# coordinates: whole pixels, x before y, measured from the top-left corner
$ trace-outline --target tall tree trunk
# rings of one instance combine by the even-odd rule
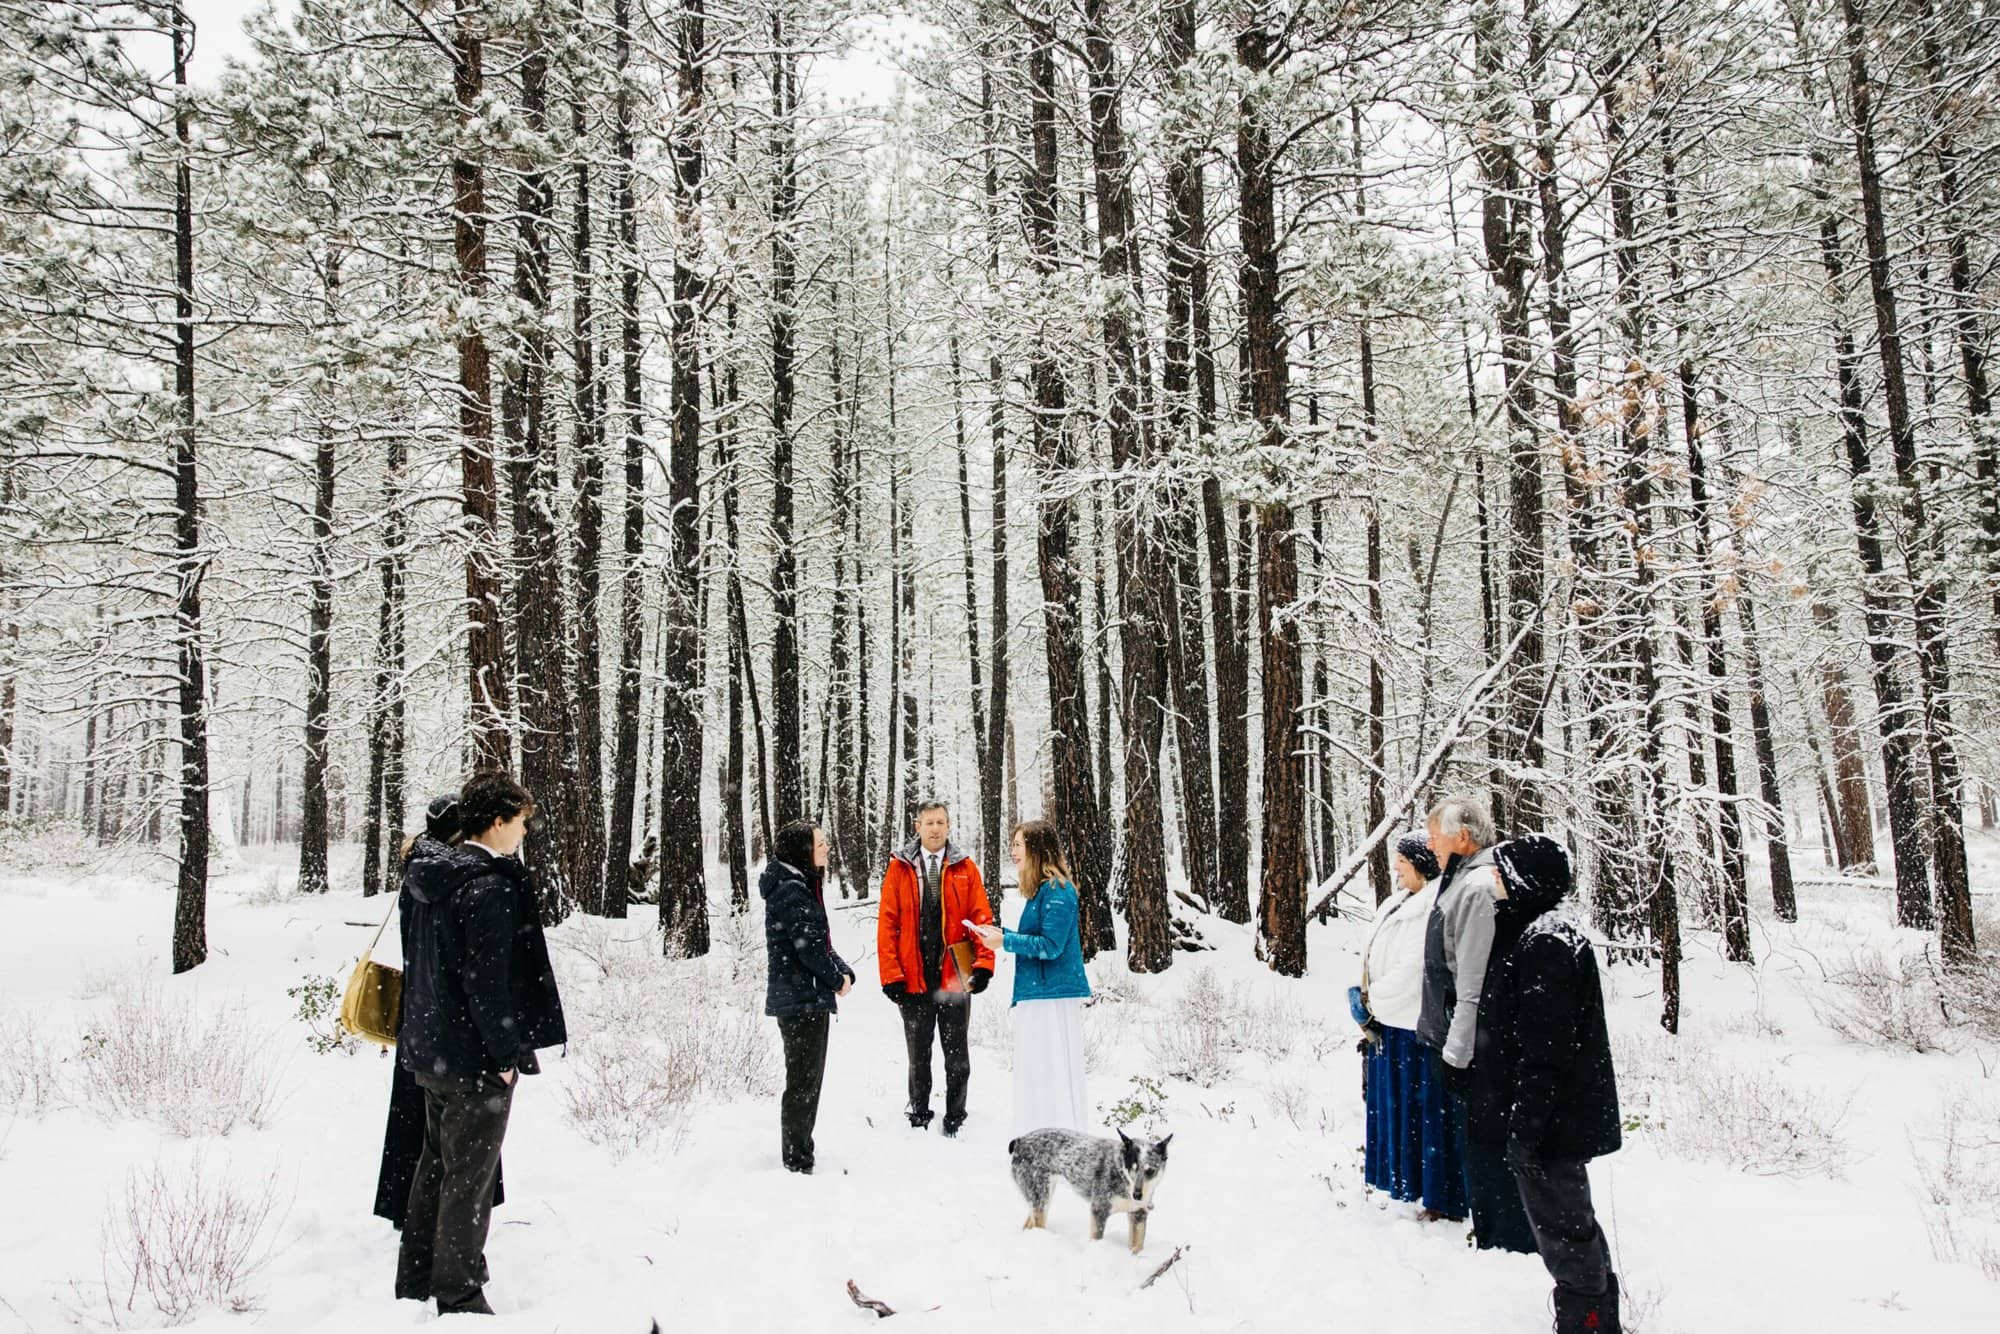
[[[1076,467],[1075,428],[1068,406],[1053,297],[1059,279],[1056,242],[1058,158],[1054,18],[1047,0],[1039,0],[1021,15],[1026,26],[1030,151],[1022,187],[1024,224],[1037,292],[1029,377],[1035,404],[1030,428],[1043,490],[1038,503],[1038,560],[1043,599],[1044,633],[1055,780],[1055,819],[1081,885],[1081,941],[1087,958],[1095,955],[1112,929],[1109,895],[1109,849],[1091,773],[1091,736],[1084,694],[1080,587],[1072,552],[1072,504],[1067,492]]]
[[[1774,912],[1779,921],[1795,922],[1797,918],[1796,894],[1787,833],[1785,808],[1775,750],[1774,735],[1767,698],[1764,669],[1753,600],[1746,594],[1739,594],[1738,605],[1744,636],[1745,664],[1753,743],[1759,778],[1760,797],[1765,809],[1767,848]]]
[[[1129,163],[1123,128],[1120,83],[1103,0],[1084,0],[1085,50],[1101,281],[1105,292],[1101,324],[1108,364],[1108,427],[1113,468],[1116,472],[1118,587],[1124,731],[1123,898],[1128,927],[1126,960],[1134,973],[1160,972],[1171,966],[1174,951],[1166,881],[1165,844],[1160,783],[1168,646],[1164,630],[1159,573],[1165,562],[1153,489],[1150,433],[1143,423],[1139,316],[1142,310],[1134,245]]]
[[[1840,870],[1872,873],[1875,867],[1874,816],[1861,740],[1861,727],[1854,706],[1842,653],[1820,653],[1820,695],[1829,726],[1834,779],[1835,815],[1840,833]],[[1841,632],[1838,613],[1830,603],[1815,593],[1810,602],[1814,624],[1837,642]],[[1853,365],[1841,362],[1843,403],[1847,382],[1853,378]],[[1835,339],[1852,358],[1852,342],[1842,329]],[[1849,419],[1846,407],[1842,407],[1843,429],[1862,426],[1859,418]],[[1861,456],[1865,465],[1865,443],[1861,443]]]
[[[798,96],[794,53],[785,24],[787,5],[773,5],[771,17],[771,234],[770,323],[773,498],[771,523],[773,555],[772,598],[773,628],[770,676],[775,794],[781,820],[804,815],[798,635],[798,568],[793,536],[794,503],[792,417],[795,394],[796,325],[795,300],[798,191],[795,130]]]
[[[1010,711],[1009,616],[1009,553],[1007,535],[1008,464],[1005,413],[1006,375],[998,339],[990,329],[987,363],[988,423],[991,477],[991,644],[990,693],[986,715],[988,733],[981,757],[980,781],[984,840],[982,865],[992,909],[998,914],[1001,894],[1003,753],[1006,748],[1005,724]],[[1001,308],[1000,250],[1002,226],[997,167],[998,132],[992,86],[990,43],[982,46],[981,94],[983,189],[986,229],[986,280],[989,309],[997,313]]]
[[[1849,78],[1849,107],[1853,122],[1871,303],[1874,313],[1891,450],[1907,532],[1903,544],[1912,585],[1920,687],[1920,719],[1928,751],[1931,805],[1928,821],[1942,949],[1948,963],[1970,958],[1972,935],[1958,764],[1950,733],[1948,647],[1943,619],[1945,588],[1936,566],[1938,547],[1918,472],[1916,428],[1909,404],[1896,292],[1891,278],[1886,213],[1874,141],[1874,87],[1866,64],[1867,32],[1858,0],[1841,0]]]
[[[963,569],[971,717],[979,795],[978,806],[982,814],[986,811],[985,784],[990,768],[989,749],[992,739],[988,732],[984,680],[985,668],[980,637],[972,522],[967,433],[959,340],[955,327],[948,337],[948,357],[951,382],[960,516],[963,542]],[[983,826],[980,846],[997,845],[997,803],[993,825]]]
[[[1720,860],[1725,957],[1732,962],[1752,962],[1747,895],[1747,882],[1728,666],[1723,635],[1724,577],[1713,550],[1714,507],[1710,494],[1699,420],[1700,384],[1679,247],[1679,161],[1671,117],[1662,127],[1662,203],[1670,301],[1674,309],[1680,415],[1689,481],[1694,560],[1707,582],[1701,593],[1701,635],[1707,679],[1706,700],[1709,733],[1714,755],[1717,820],[1720,832]],[[1656,57],[1663,41],[1655,29]]]
[[[1973,276],[1971,241],[1965,221],[1956,119],[1964,115],[1963,100],[1950,91],[1939,32],[1941,24],[1933,0],[1921,0],[1924,69],[1935,100],[1932,115],[1932,149],[1937,164],[1938,220],[1945,232],[1952,331],[1958,349],[1972,440],[1978,502],[1977,513],[1987,574],[1995,649],[2000,652],[2000,423],[1996,423],[1979,294]]]
[[[613,718],[613,781],[606,849],[608,883],[625,885],[633,859],[633,816],[638,797],[640,710],[644,628],[645,455],[640,300],[641,275],[634,179],[635,132],[631,74],[632,0],[613,0],[614,52],[614,160],[612,186],[619,279],[622,455],[624,484],[620,581],[620,645]]]
[[[487,225],[484,164],[478,146],[477,120],[484,112],[483,50],[487,20],[482,0],[454,0],[452,37],[456,115],[459,129],[452,165],[455,272],[459,298],[466,308],[457,335],[457,353],[468,631],[466,653],[469,681],[468,725],[474,767],[506,767],[511,757],[509,668],[502,604],[501,554],[498,547],[498,502],[494,441],[492,367],[481,311],[487,300]]]
[[[597,343],[593,319],[596,295],[592,160],[585,65],[581,59],[571,73],[572,231],[572,374],[574,523],[575,539],[569,567],[574,582],[577,613],[573,643],[572,682],[576,727],[578,811],[577,896],[586,913],[622,919],[628,900],[622,866],[608,868],[603,767],[601,588],[605,432],[602,385],[597,372]],[[576,44],[581,47],[587,20],[582,0],[576,0]]]
[[[331,417],[338,397],[339,367],[326,366],[315,441],[311,561],[308,597],[307,675],[303,757],[303,797],[298,884],[300,893],[325,893],[328,889],[328,745],[330,728],[334,583],[332,549],[336,467],[336,437]],[[330,244],[323,258],[324,317],[330,327],[340,318],[339,297],[342,254]]]
[[[1262,840],[1259,927],[1270,968],[1286,976],[1303,976],[1306,964],[1305,762],[1298,730],[1303,702],[1296,541],[1292,507],[1282,499],[1263,502],[1257,513],[1258,625],[1261,653],[1263,779],[1260,797]],[[1242,300],[1252,418],[1262,447],[1275,452],[1289,447],[1288,338],[1281,304],[1279,235],[1276,212],[1275,108],[1262,86],[1274,71],[1278,48],[1274,15],[1254,5],[1235,36],[1236,60],[1251,85],[1240,97],[1237,143]]]
[[[1173,565],[1173,595],[1165,603],[1172,646],[1170,661],[1182,799],[1180,818],[1186,876],[1192,896],[1205,905],[1218,907],[1219,878],[1212,714],[1201,567],[1202,508],[1199,488],[1182,484],[1170,495],[1167,540]],[[1208,269],[1203,167],[1204,146],[1188,134],[1173,145],[1166,172],[1168,218],[1165,246],[1165,334],[1162,381],[1169,450],[1198,461],[1203,438],[1212,430],[1214,405],[1213,366],[1204,349]],[[1187,97],[1198,38],[1194,0],[1171,0],[1162,10],[1161,38],[1176,95]],[[1202,338],[1196,339],[1196,302],[1204,307]]]
[[[826,799],[831,857],[845,897],[851,897],[867,876],[865,818],[862,801],[866,781],[857,765],[855,633],[857,628],[855,610],[859,555],[854,536],[855,514],[854,477],[851,470],[849,418],[841,340],[835,339],[829,344],[831,453],[830,498],[836,532],[832,596],[829,688],[835,744],[836,786]],[[840,289],[836,285],[831,305],[837,322],[840,312]]]
[[[390,431],[388,441],[382,504],[382,551],[378,563],[381,592],[378,617],[377,668],[370,720],[370,805],[363,895],[372,895],[383,888],[385,863],[392,867],[400,856],[401,833],[406,815],[404,754],[407,732],[405,675],[407,622],[405,603],[407,518],[404,510],[403,473],[407,464],[408,440],[405,433]]]
[[[208,957],[205,922],[210,840],[207,682],[200,593],[207,565],[201,547],[201,503],[197,463],[195,283],[191,153],[192,102],[188,94],[187,64],[194,38],[194,23],[178,5],[172,12],[171,40],[175,90],[175,171],[174,176],[175,398],[178,414],[174,435],[176,623],[180,749],[179,852],[171,963],[175,975],[194,969]]]
[[[701,208],[706,40],[702,0],[687,0],[678,14],[676,89],[679,105],[671,147],[674,170],[673,198],[679,243],[674,254],[669,330],[673,385],[672,449],[669,466],[670,546],[665,571],[665,690],[661,737],[660,926],[663,950],[671,957],[699,957],[710,951],[710,930],[704,863],[700,776],[703,771],[703,735],[700,691],[702,627],[699,617],[702,554],[699,542],[701,397],[700,325],[706,285],[701,270]]]
[[[1970,962],[1974,948],[1968,868],[1963,833],[1962,784],[1950,705],[1950,674],[1943,544],[1929,510],[1919,469],[1916,427],[1908,399],[1896,294],[1891,275],[1883,187],[1874,145],[1874,88],[1866,62],[1867,30],[1859,0],[1842,0],[1865,247],[1893,460],[1907,532],[1903,546],[1912,584],[1922,717],[1932,791],[1928,822],[1942,953],[1947,964]]]
[[[1681,993],[1680,976],[1681,950],[1679,898],[1667,808],[1666,706],[1656,663],[1654,575],[1651,562],[1653,461],[1649,457],[1650,441],[1658,435],[1663,413],[1652,390],[1647,360],[1647,316],[1641,284],[1636,199],[1626,166],[1611,175],[1609,189],[1613,228],[1619,326],[1628,370],[1620,391],[1618,415],[1631,575],[1631,611],[1626,619],[1643,719],[1640,746],[1644,793],[1641,804],[1640,873],[1637,901],[1650,907],[1651,925],[1660,949],[1662,1010],[1659,1022],[1667,1032],[1678,1033]],[[1607,137],[1613,161],[1626,161],[1628,138],[1616,94],[1605,102]]]
[[[1365,500],[1367,599],[1371,637],[1369,653],[1368,718],[1367,722],[1369,755],[1365,808],[1365,829],[1375,829],[1386,816],[1387,749],[1386,740],[1386,683],[1382,663],[1382,648],[1388,637],[1383,595],[1382,536],[1379,498],[1371,493]],[[1371,454],[1379,435],[1374,337],[1370,313],[1364,300],[1359,313],[1359,367],[1365,440]],[[1355,178],[1355,216],[1358,224],[1367,218],[1362,113],[1358,105],[1350,109]],[[1368,860],[1373,899],[1378,905],[1392,893],[1387,840],[1377,840]]]
[[[1500,46],[1501,24],[1497,0],[1481,0],[1473,19],[1482,124],[1473,153],[1484,185],[1482,227],[1485,261],[1494,286],[1509,442],[1507,584],[1507,619],[1512,626],[1541,618],[1545,573],[1542,448],[1535,420],[1534,369],[1537,359],[1529,321],[1530,221],[1511,129],[1512,107]],[[1541,789],[1545,760],[1542,713],[1546,679],[1543,636],[1538,623],[1520,643],[1506,696],[1504,766],[1494,811],[1501,825],[1530,830],[1542,826],[1545,810]]]
[[[527,317],[509,373],[507,393],[512,410],[505,413],[520,497],[513,515],[520,561],[515,585],[518,664],[520,670],[521,776],[543,814],[543,828],[529,833],[523,857],[537,874],[544,924],[558,923],[576,906],[589,845],[583,831],[575,727],[567,659],[569,641],[562,574],[565,557],[555,524],[558,487],[556,449],[548,421],[550,240],[555,204],[554,189],[538,147],[531,152],[518,186],[514,295]],[[546,145],[548,59],[542,12],[525,15],[519,71],[521,125],[534,144]]]

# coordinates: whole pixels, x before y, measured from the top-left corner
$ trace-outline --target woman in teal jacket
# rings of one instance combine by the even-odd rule
[[[1091,995],[1079,938],[1079,895],[1067,869],[1055,827],[1044,821],[1031,821],[1016,827],[1011,846],[1025,903],[1017,928],[1005,931],[993,926],[972,926],[989,947],[1016,955],[1012,1013],[1014,1024],[1014,1135],[1051,1127],[1085,1130],[1088,1119],[1082,1024],[1082,1004]]]

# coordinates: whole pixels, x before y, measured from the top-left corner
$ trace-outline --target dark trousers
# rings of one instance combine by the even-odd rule
[[[780,1018],[778,1023],[784,1051],[786,1082],[781,1102],[782,1163],[788,1170],[810,1172],[814,1166],[815,1150],[813,1135],[822,1086],[830,1022],[830,1015],[822,1013],[793,1018]]]
[[[422,1151],[426,1113],[425,1095],[413,1075],[393,1060],[392,1086],[373,1214],[389,1220],[396,1229],[402,1229],[419,1157]],[[497,1165],[492,1203],[496,1207],[504,1203],[504,1163]]]
[[[1612,1260],[1608,1241],[1594,1213],[1585,1161],[1515,1158],[1511,1169],[1539,1252],[1557,1288],[1559,1302],[1566,1295],[1593,1299],[1606,1293],[1612,1280]]]
[[[1474,1236],[1478,1249],[1497,1249],[1526,1254],[1537,1253],[1536,1241],[1503,1146],[1481,1142],[1469,1135],[1465,1143],[1466,1172]]]
[[[439,1078],[420,1074],[417,1079],[425,1098],[424,1138],[411,1187],[399,1253],[395,1291],[397,1298],[436,1299],[440,1312],[485,1308],[482,1291],[488,1275],[484,1252],[502,1143],[510,1113],[513,1088],[494,1076],[471,1079]]]
[[[969,1049],[970,995],[947,994],[942,1000],[934,994],[912,994],[899,1001],[908,1055],[908,1115],[929,1122],[933,1083],[932,1062],[933,1034],[942,1040],[946,1080],[945,1129],[955,1130],[964,1122],[971,1063]]]

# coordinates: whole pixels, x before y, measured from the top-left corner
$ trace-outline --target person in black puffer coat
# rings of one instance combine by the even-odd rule
[[[391,1094],[373,1212],[401,1231],[423,1141],[425,1117],[425,1098],[412,1073],[399,1061],[391,1061]],[[429,803],[424,831],[408,840],[401,852],[404,869],[419,858],[430,861],[445,857],[457,835],[457,794],[437,796]],[[408,960],[411,919],[417,901],[406,889],[397,896],[403,959]],[[504,1164],[496,1164],[492,1205],[504,1204]]]
[[[507,773],[484,770],[467,781],[458,798],[460,844],[419,848],[406,869],[405,890],[413,899],[408,925],[398,1058],[424,1092],[425,1135],[405,1218],[395,1286],[397,1298],[436,1300],[440,1312],[492,1313],[482,1291],[488,1274],[484,1254],[500,1150],[520,1076],[540,1073],[536,1051],[568,1040],[532,878],[516,855],[535,811],[533,797]]]
[[[837,998],[848,993],[857,975],[832,946],[822,887],[828,847],[822,833],[810,820],[793,820],[779,830],[773,842],[773,856],[760,875],[760,894],[764,901],[768,969],[766,1014],[777,1019],[785,1052],[786,1085],[781,1104],[781,1148],[784,1167],[806,1175],[813,1171],[815,1152],[813,1137],[822,1082],[831,1016],[837,1011]]]
[[[1504,844],[1494,851],[1499,880],[1494,943],[1481,1002],[1467,1111],[1469,1134],[1502,1142],[1541,1255],[1554,1281],[1557,1334],[1618,1334],[1619,1287],[1607,1240],[1594,1214],[1586,1164],[1621,1147],[1622,1129],[1600,977],[1591,943],[1574,921],[1555,911],[1572,887],[1569,856],[1560,843],[1534,833]]]

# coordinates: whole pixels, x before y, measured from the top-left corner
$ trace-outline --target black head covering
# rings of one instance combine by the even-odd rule
[[[1395,844],[1395,853],[1407,861],[1428,881],[1436,878],[1442,873],[1439,865],[1428,844],[1427,837],[1423,832],[1411,832],[1400,837]]]
[[[441,843],[448,843],[460,833],[457,796],[453,793],[434,797],[427,807],[426,820],[426,832],[429,837]]]
[[[1561,842],[1536,832],[1500,844],[1494,851],[1494,861],[1517,914],[1530,919],[1556,906],[1570,891],[1572,880],[1569,854]]]

